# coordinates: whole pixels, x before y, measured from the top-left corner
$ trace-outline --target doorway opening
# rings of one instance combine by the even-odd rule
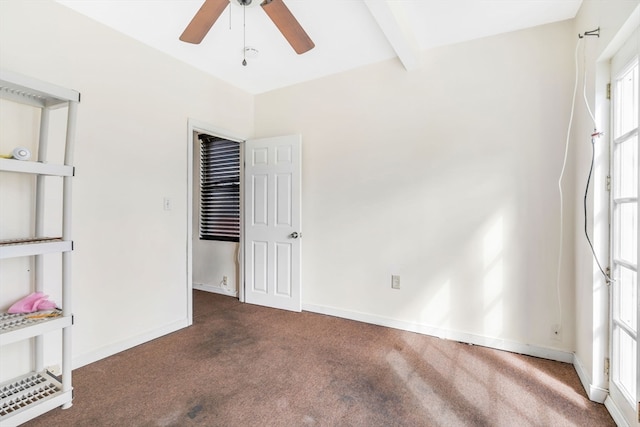
[[[301,136],[292,135],[258,139],[245,139],[232,136],[211,126],[190,120],[188,137],[187,264],[187,297],[189,324],[193,323],[193,288],[237,297],[239,301],[294,311],[301,311]],[[203,239],[200,234],[201,170],[200,158],[202,139],[220,141],[230,145],[239,144],[239,235],[237,241]]]
[[[201,239],[200,229],[201,215],[201,172],[202,168],[201,155],[202,139],[226,141],[231,144],[238,144],[239,157],[238,162],[240,182],[237,190],[242,191],[242,146],[244,142],[244,138],[233,135],[226,131],[205,123],[189,119],[188,126],[187,184],[188,188],[187,211],[187,296],[189,324],[193,321],[193,288],[235,297],[244,302],[243,275],[242,228],[242,221],[239,220],[239,239],[215,240],[206,237]],[[240,201],[238,218],[242,218],[242,205]]]
[[[192,229],[193,245],[193,288],[238,297],[240,266],[239,262],[240,244],[240,143],[194,130],[193,151],[193,210],[192,215],[193,225]]]

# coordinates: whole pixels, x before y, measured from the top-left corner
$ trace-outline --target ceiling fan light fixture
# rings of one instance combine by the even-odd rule
[[[245,7],[253,6],[257,5],[257,3],[252,3],[254,2],[251,0],[236,0],[234,1],[239,5]],[[229,0],[230,2],[235,0],[230,0]]]
[[[261,7],[297,54],[301,54],[313,49],[315,45],[308,35],[282,0],[262,0]],[[186,28],[180,38],[181,41],[196,44],[201,43],[203,39],[230,2],[236,2],[243,7],[243,34],[246,26],[246,7],[259,2],[253,3],[253,0],[205,0],[201,7]],[[246,65],[246,60],[243,60],[243,65]]]

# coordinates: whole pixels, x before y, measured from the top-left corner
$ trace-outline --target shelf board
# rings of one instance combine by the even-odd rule
[[[0,346],[16,342],[43,334],[47,332],[58,330],[73,325],[72,316],[62,316],[62,311],[56,309],[30,313],[21,313],[17,314],[5,313],[0,313]],[[55,317],[36,317],[47,315],[47,314],[57,316]]]
[[[18,425],[72,401],[72,390],[63,391],[62,382],[46,371],[31,373],[4,383],[0,385],[0,425]]]
[[[5,70],[0,70],[0,97],[25,104],[40,107],[50,107],[63,106],[70,102],[80,102],[80,93],[74,90],[68,89],[32,78]]]
[[[53,176],[73,176],[74,172],[73,166],[54,164],[31,161],[25,161],[13,159],[0,158],[0,171],[35,174]]]
[[[72,251],[72,241],[65,241],[60,238],[50,238],[46,237],[38,238],[32,237],[32,238],[0,240],[0,259],[27,256]]]

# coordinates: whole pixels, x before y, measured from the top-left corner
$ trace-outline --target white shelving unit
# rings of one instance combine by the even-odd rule
[[[11,173],[30,174],[36,176],[35,197],[35,236],[0,241],[0,259],[34,256],[34,291],[44,291],[43,254],[62,253],[62,301],[60,309],[24,314],[0,313],[0,347],[16,342],[33,339],[35,352],[33,371],[0,384],[0,426],[16,426],[57,407],[68,408],[72,403],[71,362],[71,328],[73,321],[71,306],[71,258],[73,247],[71,236],[71,207],[72,179],[74,174],[73,159],[77,110],[80,99],[79,92],[54,85],[4,70],[0,70],[0,98],[27,105],[40,109],[40,127],[37,157],[35,161],[28,161],[0,158],[0,174]],[[44,176],[57,176],[63,179],[62,202],[62,236],[48,237],[43,236],[44,222]],[[50,111],[57,108],[67,108],[67,119],[64,164],[49,164],[46,158],[48,140]],[[44,368],[44,354],[43,333],[62,330],[61,372],[57,375]]]

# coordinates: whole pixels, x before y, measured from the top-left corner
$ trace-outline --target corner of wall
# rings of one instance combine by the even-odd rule
[[[582,363],[579,358],[576,354],[574,354],[573,363],[574,367],[579,378],[586,392],[589,399],[595,402],[599,403],[603,403],[608,395],[608,389],[607,389],[593,385],[592,382],[591,376]]]

